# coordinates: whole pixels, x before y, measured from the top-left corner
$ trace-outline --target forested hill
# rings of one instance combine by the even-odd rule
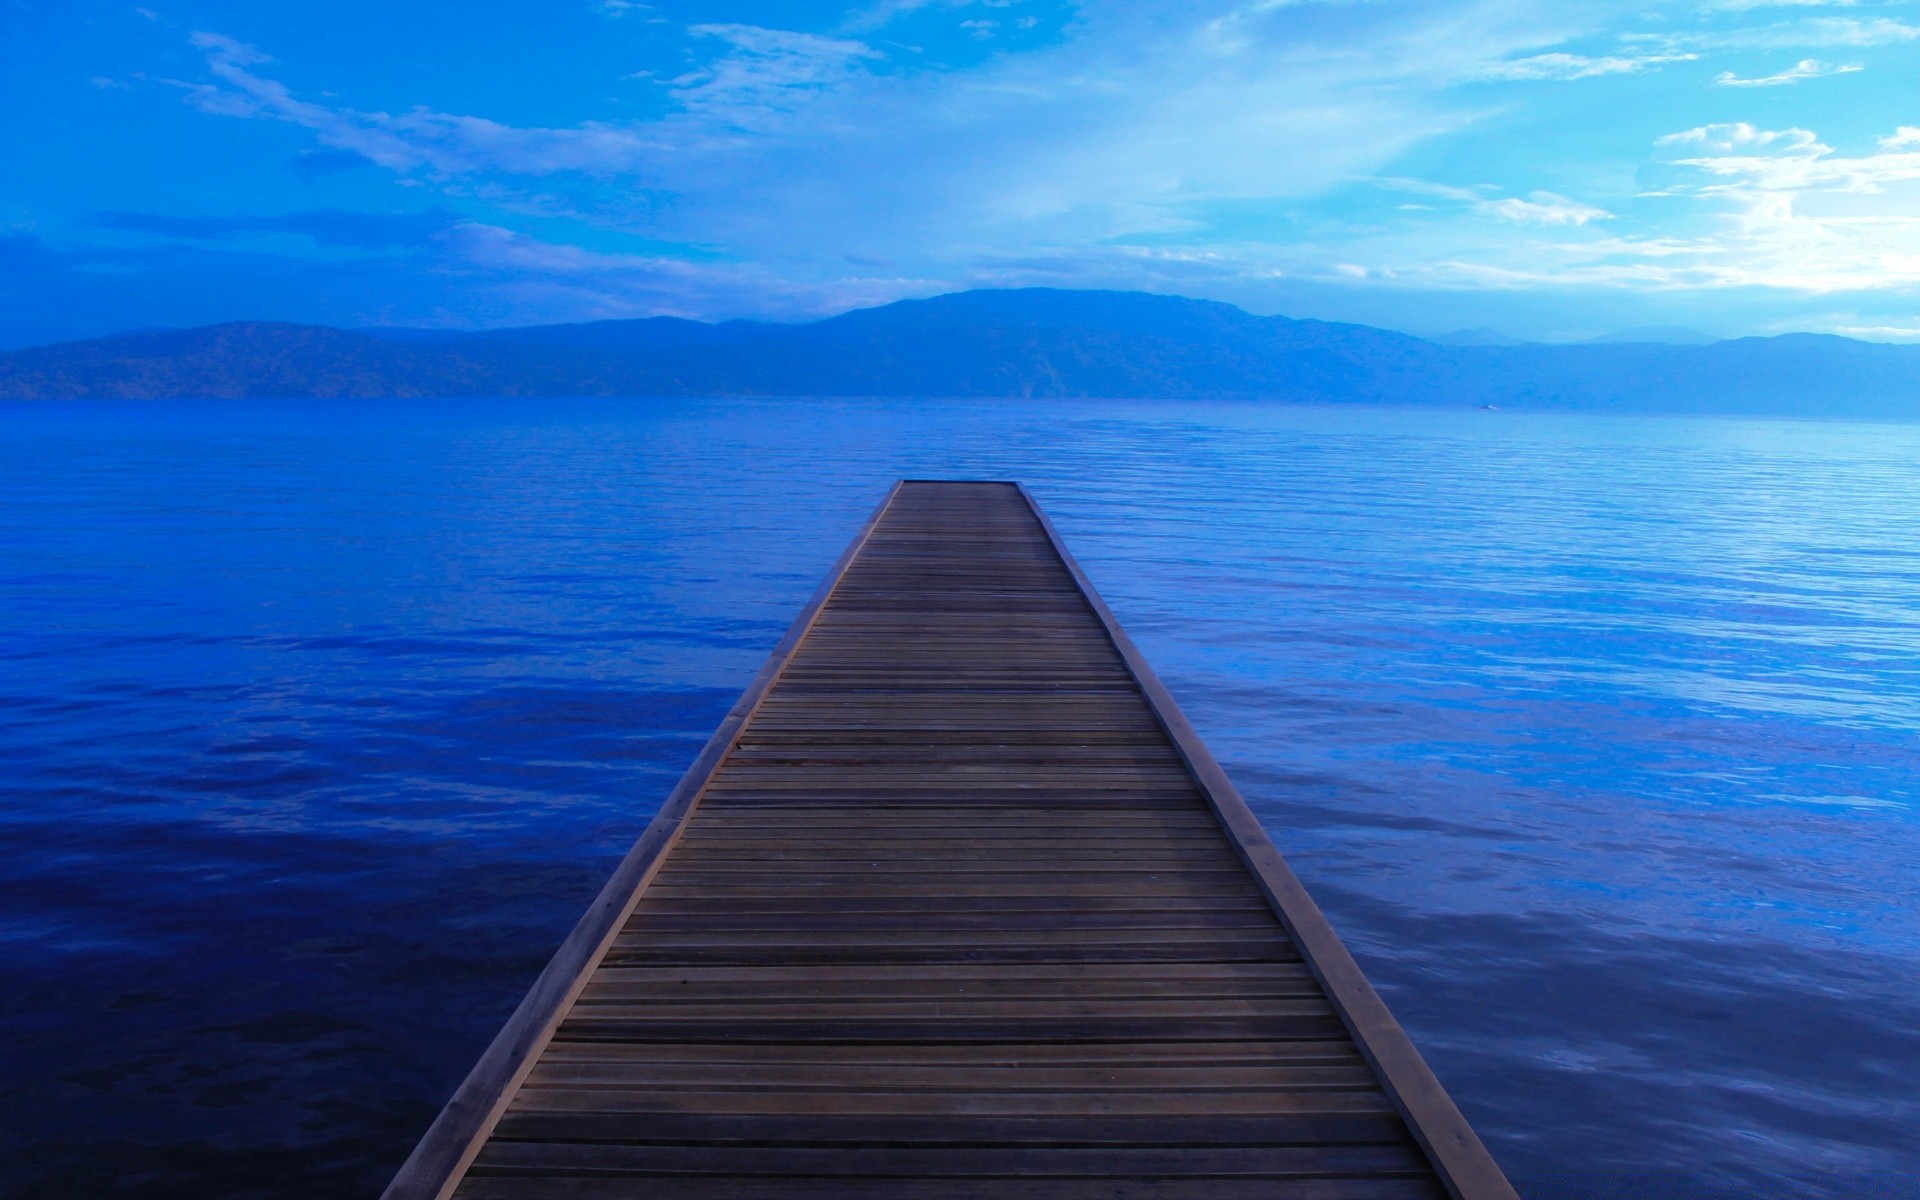
[[[1366,326],[1253,315],[1227,304],[1137,293],[1024,289],[966,292],[860,310],[808,324],[708,323],[660,318],[459,333],[407,330],[356,331],[262,321],[139,333],[0,354],[0,399],[665,395],[922,396],[1222,399],[1920,418],[1920,349],[1804,334],[1689,345],[1446,345]]]

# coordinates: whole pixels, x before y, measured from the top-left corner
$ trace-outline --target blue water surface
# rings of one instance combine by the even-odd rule
[[[375,1196],[889,483],[899,476],[1017,478],[1029,484],[1470,1118],[1527,1196],[1920,1194],[1920,426],[1196,404],[573,400],[18,405],[0,412],[0,1193],[25,1197]]]

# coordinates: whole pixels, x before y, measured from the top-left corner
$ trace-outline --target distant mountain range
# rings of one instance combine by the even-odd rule
[[[1140,293],[1022,289],[973,291],[861,310],[806,324],[706,323],[666,317],[473,332],[384,329],[350,331],[318,326],[252,322],[132,334],[0,354],[0,399],[690,395],[1065,397],[1262,400],[1920,418],[1920,348],[1805,334],[1688,344],[1656,340],[1565,345],[1509,344],[1483,330],[1450,345],[1366,326],[1253,315],[1228,304]]]

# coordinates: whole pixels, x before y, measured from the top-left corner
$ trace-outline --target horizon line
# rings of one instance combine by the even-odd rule
[[[981,293],[1051,292],[1072,295],[1120,295],[1150,297],[1228,308],[1259,318],[1355,327],[1394,333],[1453,349],[1492,349],[1522,347],[1570,347],[1620,345],[1663,345],[1678,348],[1697,348],[1734,341],[1765,340],[1787,337],[1822,337],[1871,345],[1904,346],[1920,345],[1920,330],[1913,339],[1878,338],[1804,329],[1724,337],[1697,330],[1668,326],[1634,326],[1589,336],[1553,340],[1516,338],[1485,325],[1428,333],[1361,322],[1257,312],[1232,302],[1180,294],[1137,289],[1032,287],[962,289],[848,308],[808,319],[785,321],[738,317],[711,320],[667,312],[625,317],[603,317],[584,320],[479,326],[439,325],[350,325],[271,318],[244,317],[187,325],[138,326],[94,335],[0,347],[0,355],[125,338],[248,325],[281,325],[331,330],[378,338],[384,334],[463,335],[480,336],[510,332],[666,320],[710,327],[738,325],[772,328],[802,328],[858,313]],[[1667,332],[1691,335],[1684,338],[1632,338],[1627,334]],[[1452,340],[1470,335],[1485,335],[1472,341]]]

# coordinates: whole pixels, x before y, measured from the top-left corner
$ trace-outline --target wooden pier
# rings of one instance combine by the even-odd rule
[[[1514,1200],[1512,1189],[1023,488],[998,482],[904,482],[887,497],[387,1191],[388,1200],[603,1200],[1099,1198],[1139,1200],[1441,1197]]]

